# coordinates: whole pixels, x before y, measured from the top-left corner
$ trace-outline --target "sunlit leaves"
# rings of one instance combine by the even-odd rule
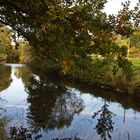
[[[0,30],[0,64],[2,60],[3,61],[9,60],[14,58],[14,54],[12,53],[14,53],[14,49],[12,45],[11,46],[12,37],[12,33],[9,28],[3,25],[1,25]]]

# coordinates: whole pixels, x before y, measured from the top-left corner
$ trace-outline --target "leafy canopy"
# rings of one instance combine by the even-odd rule
[[[117,15],[107,15],[104,11],[103,13],[104,6],[107,0],[21,0],[13,0],[15,1],[7,0],[0,0],[0,22],[4,24],[9,25],[21,35],[22,35],[29,41],[30,45],[34,48],[36,52],[42,59],[47,60],[46,64],[50,67],[62,69],[63,74],[67,74],[71,68],[76,66],[85,67],[83,64],[84,62],[88,63],[91,62],[91,54],[99,54],[106,58],[108,62],[113,60],[118,61],[126,62],[125,58],[127,54],[127,50],[124,46],[120,46],[116,44],[114,36],[117,34],[128,37],[132,34],[134,26],[139,26],[140,20],[139,21],[140,11],[139,9],[140,1],[133,11],[129,9],[130,1],[123,3],[123,9],[119,11]],[[121,68],[123,65],[119,62],[117,62]]]

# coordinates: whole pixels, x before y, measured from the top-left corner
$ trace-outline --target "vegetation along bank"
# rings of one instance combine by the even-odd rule
[[[135,94],[139,95],[140,86],[139,75],[139,50],[140,40],[139,42],[140,34],[140,22],[139,18],[140,12],[139,3],[132,9],[130,9],[130,1],[122,3],[123,8],[116,14],[109,15],[103,10],[107,1],[103,0],[81,1],[77,0],[76,2],[71,1],[54,1],[52,2],[47,0],[39,1],[18,1],[14,2],[7,0],[4,1],[0,1],[0,32],[1,30],[0,39],[0,59],[1,63],[8,62],[16,62],[25,63],[39,70],[44,71],[49,70],[55,72],[63,77],[73,79],[91,86],[95,85],[101,87],[110,87],[110,89],[116,89],[120,91],[124,91],[131,94]],[[12,40],[14,45],[10,45]]]

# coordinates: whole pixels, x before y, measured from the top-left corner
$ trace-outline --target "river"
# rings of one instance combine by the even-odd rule
[[[37,139],[42,140],[106,140],[110,139],[115,140],[140,140],[140,99],[130,95],[119,93],[111,92],[100,89],[95,89],[89,88],[84,85],[80,85],[75,82],[67,80],[61,79],[55,75],[51,75],[32,70],[25,65],[17,64],[7,64],[0,66],[0,118],[4,121],[6,134],[9,138],[12,137],[10,133],[13,128],[17,129],[17,134],[22,129],[26,128],[27,132],[33,140]]]

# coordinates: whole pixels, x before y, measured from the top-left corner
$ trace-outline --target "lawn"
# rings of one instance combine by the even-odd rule
[[[140,68],[140,58],[129,58],[129,59],[132,63],[134,67],[139,68]]]

